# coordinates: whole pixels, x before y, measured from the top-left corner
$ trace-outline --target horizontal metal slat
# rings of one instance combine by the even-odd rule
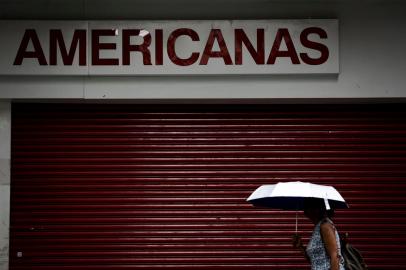
[[[244,200],[260,184],[282,181],[307,181],[335,185],[350,204],[350,209],[337,211],[336,219],[338,231],[349,232],[352,243],[362,250],[371,269],[403,269],[405,229],[403,217],[406,207],[404,192],[406,172],[403,165],[406,158],[406,113],[401,106],[300,106],[244,107],[242,111],[235,111],[239,107],[215,106],[210,111],[205,107],[167,106],[160,112],[138,106],[74,105],[52,105],[18,104],[13,109],[13,142],[11,228],[11,269],[156,269],[160,268],[188,269],[308,269],[307,264],[298,252],[291,247],[290,238],[294,231],[295,213],[254,208]],[[299,231],[308,242],[313,226],[301,216],[299,220]],[[14,256],[20,251],[24,252],[22,259]]]

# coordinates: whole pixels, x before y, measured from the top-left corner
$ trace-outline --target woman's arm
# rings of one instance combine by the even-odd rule
[[[306,249],[304,245],[303,244],[301,237],[298,235],[296,234],[293,236],[292,243],[294,247],[299,249],[305,258],[309,261],[311,261],[310,260],[306,252]]]
[[[330,258],[330,269],[333,270],[339,270],[339,259],[340,261],[338,247],[337,245],[334,226],[330,223],[326,222],[321,224],[320,229],[321,227],[321,233],[326,250],[326,251]]]

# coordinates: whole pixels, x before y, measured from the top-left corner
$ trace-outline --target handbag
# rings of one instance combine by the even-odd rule
[[[368,268],[360,251],[353,246],[348,242],[348,233],[346,233],[340,237],[341,253],[343,257],[344,261],[344,266],[346,270],[367,270]]]

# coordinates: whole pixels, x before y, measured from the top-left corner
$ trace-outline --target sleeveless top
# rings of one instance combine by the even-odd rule
[[[325,249],[321,234],[320,225],[324,222],[329,222],[334,226],[331,220],[325,219],[318,223],[315,227],[306,249],[306,252],[309,257],[311,265],[311,270],[330,270],[330,259]],[[340,270],[345,270],[344,265],[344,260],[342,256],[341,251],[339,236],[336,229],[335,233],[338,250],[339,256],[340,256],[339,267]]]

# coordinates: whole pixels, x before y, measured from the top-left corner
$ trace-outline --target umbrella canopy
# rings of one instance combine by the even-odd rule
[[[258,188],[251,194],[247,200],[256,206],[261,206],[286,210],[303,210],[305,198],[314,198],[324,200],[325,206],[327,210],[331,208],[337,209],[338,208],[348,208],[348,206],[344,199],[334,187],[302,182],[282,182],[272,185],[263,185]]]

